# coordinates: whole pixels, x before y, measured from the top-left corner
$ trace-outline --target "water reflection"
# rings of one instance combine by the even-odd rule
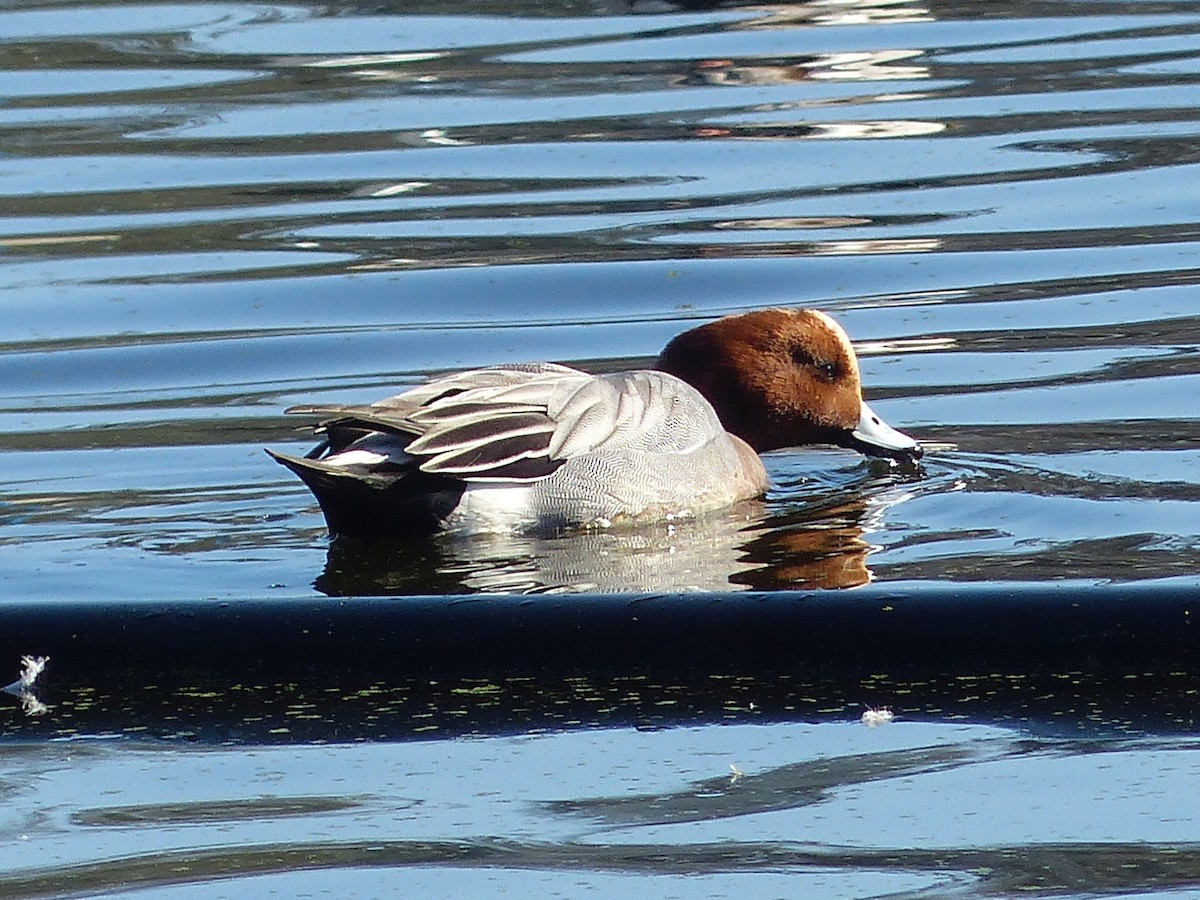
[[[868,563],[870,533],[886,528],[888,509],[914,496],[904,484],[921,478],[920,472],[890,472],[887,462],[855,464],[829,474],[829,483],[811,486],[800,498],[771,510],[762,500],[748,501],[715,515],[675,523],[633,528],[594,529],[551,535],[508,534],[459,537],[444,535],[404,542],[376,542],[339,538],[331,542],[324,571],[315,581],[317,589],[331,596],[425,593],[557,593],[722,592],[734,587],[761,590],[849,588],[868,583],[873,578]]]
[[[428,591],[463,593],[478,591],[524,593],[557,592],[703,591],[728,590],[731,576],[752,567],[740,557],[746,524],[762,520],[764,513],[762,502],[743,503],[731,515],[656,527],[584,531],[559,535],[484,535],[460,538],[442,536],[411,544],[363,542],[339,538],[331,544],[324,573],[314,583],[318,590],[330,595],[399,594]]]
[[[291,887],[296,894],[323,884],[384,895],[397,881],[429,887],[428,895],[455,895],[471,872],[482,874],[480,894],[506,873],[514,886],[558,886],[568,895],[583,885],[616,896],[636,877],[652,895],[737,895],[749,883],[824,897],[835,874],[849,896],[992,897],[1085,897],[1195,891],[1200,885],[1195,842],[1188,838],[1187,789],[1198,747],[1193,740],[1147,740],[1102,744],[1080,740],[1037,740],[995,730],[944,728],[859,753],[852,738],[822,754],[822,735],[811,728],[759,728],[760,741],[738,732],[718,749],[700,751],[682,734],[608,731],[601,754],[569,736],[330,748],[261,750],[230,767],[230,749],[74,746],[60,751],[9,745],[0,759],[5,781],[14,785],[4,824],[23,837],[6,848],[0,890],[14,898],[175,889],[193,892]],[[735,748],[764,760],[764,766],[737,779],[697,777]],[[187,793],[169,803],[153,797],[154,782],[168,779]],[[1077,799],[1066,811],[1041,801],[1057,785]],[[958,816],[947,816],[936,807],[954,794]],[[44,815],[50,797],[61,816]],[[1170,793],[1145,789],[1150,778]]]
[[[171,591],[241,594],[279,583],[308,587],[325,562],[324,591],[538,590],[849,586],[871,579],[1143,578],[1195,574],[1200,552],[1195,516],[1197,424],[1187,405],[1198,378],[1194,194],[1197,20],[1192,5],[1105,4],[1080,17],[1055,7],[942,3],[841,0],[800,4],[720,2],[561,4],[272,5],[52,7],[34,2],[0,13],[7,70],[0,128],[9,156],[0,178],[0,306],[1,448],[5,454],[2,537],[19,590],[120,594],[148,590],[135,571],[179,572]],[[861,340],[874,391],[912,431],[967,453],[939,455],[910,499],[873,520],[879,490],[841,494],[827,481],[787,482],[744,520],[690,523],[675,533],[327,551],[317,520],[250,449],[290,434],[274,412],[303,396],[348,400],[441,370],[503,361],[596,359],[598,368],[655,351],[686,322],[777,303],[833,310]]]
[[[388,895],[400,878],[415,896],[578,893],[691,895],[1068,897],[1200,890],[1194,815],[1195,741],[1126,741],[1127,733],[1195,734],[1197,670],[1187,628],[1200,560],[1196,189],[1200,18],[1190,0],[1056,4],[903,0],[510,2],[97,4],[24,0],[1,9],[0,196],[0,575],[9,666],[43,649],[12,612],[21,601],[65,634],[37,688],[38,716],[4,693],[2,894],[26,897],[125,891]],[[319,513],[258,449],[298,440],[277,411],[306,397],[351,402],[440,371],[506,361],[591,359],[601,369],[655,353],[685,323],[772,304],[819,306],[847,324],[889,419],[942,446],[915,482],[793,454],[768,460],[776,490],[733,516],[662,531],[380,546],[327,545]],[[713,598],[692,598],[639,645],[650,604],[610,597],[643,623],[598,634],[581,597],[513,599],[552,628],[480,629],[480,607],[505,598],[447,599],[451,611],[420,628],[421,598],[398,598],[355,632],[371,651],[328,623],[371,599],[339,600],[287,632],[314,581],[327,594],[838,587],[884,582],[852,592],[730,599],[712,621]],[[830,629],[828,603],[858,610],[904,589],[950,597],[920,628]],[[128,610],[78,627],[72,601],[153,599],[168,610]],[[1003,607],[1028,579],[1065,585],[1056,629],[1040,602]],[[1019,724],[1010,741],[980,743],[958,733],[962,720]],[[771,602],[812,611],[804,628],[763,627]],[[855,724],[865,702],[893,706],[898,724],[870,731]],[[164,647],[154,622],[185,628],[196,614],[213,627]],[[756,753],[724,754],[733,722],[760,737]],[[278,604],[250,627],[226,627],[249,609],[266,596]],[[480,664],[486,671],[455,677],[449,664]],[[828,651],[807,670],[797,648]],[[1056,744],[1030,734],[1091,736]]]
[[[803,512],[778,516],[742,547],[743,559],[752,565],[729,574],[729,583],[757,590],[783,590],[805,588],[849,588],[868,583],[873,578],[866,561],[872,546],[865,540],[864,525],[873,513],[867,500],[855,498],[828,506],[815,506]]]
[[[896,778],[906,778],[1035,752],[1037,743],[1006,740],[955,745],[943,745],[810,760],[751,774],[736,772],[733,776],[707,779],[670,792],[586,798],[544,804],[555,815],[581,816],[607,828],[688,823],[794,809],[830,801],[835,790]],[[1048,745],[1060,753],[1066,745],[1053,743]]]
[[[1200,887],[1200,868],[1193,843],[1114,842],[1045,844],[1039,842],[984,848],[965,846],[940,849],[823,847],[767,840],[679,843],[668,841],[637,843],[553,842],[495,837],[396,839],[372,837],[360,840],[278,841],[253,844],[231,843],[158,852],[139,848],[118,859],[47,869],[27,869],[0,875],[0,887],[14,896],[56,896],[114,890],[142,890],[304,872],[312,879],[323,873],[352,874],[354,885],[384,866],[394,878],[424,871],[462,870],[558,873],[570,876],[560,883],[577,889],[602,873],[648,878],[692,876],[711,880],[722,876],[787,874],[792,885],[803,878],[825,887],[829,872],[845,872],[857,884],[869,871],[923,876],[927,889],[907,896],[1090,897],[1100,894],[1145,894],[1164,891],[1193,891]],[[442,890],[452,891],[460,878],[441,882]],[[971,895],[959,889],[964,883],[973,887]]]

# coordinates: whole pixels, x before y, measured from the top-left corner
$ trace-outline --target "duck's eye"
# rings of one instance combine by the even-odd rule
[[[814,370],[817,376],[823,380],[833,382],[840,374],[840,368],[837,362],[819,359],[803,348],[797,348],[792,351],[792,358],[798,366]]]

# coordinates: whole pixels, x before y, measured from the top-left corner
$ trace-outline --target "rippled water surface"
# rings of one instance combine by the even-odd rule
[[[1138,579],[1193,575],[1197,568],[1197,203],[1196,8],[1191,4],[993,5],[980,21],[974,5],[817,3],[704,9],[550,6],[429,10],[207,5],[48,7],[17,3],[0,16],[5,58],[0,367],[7,589],[51,597],[143,594],[237,597],[281,584],[294,591],[600,589],[840,586],[875,579]],[[859,344],[868,392],[880,413],[935,446],[917,479],[889,475],[848,454],[774,453],[768,463],[777,487],[764,505],[677,532],[495,542],[434,541],[417,552],[437,565],[327,565],[323,523],[304,487],[258,452],[263,445],[300,450],[308,439],[279,413],[295,401],[373,400],[443,368],[547,358],[613,369],[646,359],[683,327],[727,312],[779,304],[819,306],[838,317]]]
[[[1085,591],[1139,584],[1200,585],[1200,2],[937,3],[839,0],[792,4],[617,2],[286,5],[6,2],[0,12],[0,594],[69,608],[80,601],[548,592],[721,591],[1057,582]],[[781,872],[823,872],[805,891],[828,896],[1129,892],[1196,888],[1168,849],[1200,839],[1186,812],[1156,807],[1130,773],[1142,770],[1156,799],[1196,772],[1195,747],[1181,738],[1094,753],[1072,744],[1022,755],[1019,731],[962,736],[917,697],[925,721],[913,746],[992,747],[963,774],[917,775],[870,731],[778,723],[771,766],[876,753],[893,779],[881,790],[857,763],[786,823],[756,804],[653,824],[587,798],[645,794],[629,766],[672,797],[743,762],[712,749],[728,736],[716,727],[686,733],[712,765],[675,764],[680,738],[650,739],[627,727],[603,732],[616,751],[552,791],[517,789],[499,807],[467,782],[531,739],[563,769],[588,736],[377,745],[370,753],[130,750],[8,745],[0,776],[25,804],[5,832],[23,835],[12,897],[177,880],[118,868],[131,836],[169,854],[212,849],[195,829],[216,808],[225,847],[264,844],[263,854],[321,852],[320,876],[229,861],[229,894],[332,889],[403,868],[428,891],[621,889],[651,871],[662,896],[792,892]],[[261,450],[306,451],[310,433],[281,410],[294,403],[372,401],[448,368],[548,358],[602,372],[646,363],[675,333],[723,314],[774,305],[819,307],[839,319],[856,342],[872,407],[931,448],[918,472],[899,471],[833,448],[775,452],[765,459],[774,485],[766,500],[675,527],[536,537],[439,538],[393,545],[330,544],[311,494]],[[1022,790],[1076,790],[1099,810],[1089,823],[974,831],[964,823],[991,821],[1012,777]],[[107,800],[59,782],[91,767],[132,786],[163,754],[180,791],[178,813],[145,806],[162,796]],[[1022,860],[1049,853],[1077,880],[1043,880],[972,853],[1020,845]],[[432,746],[452,755],[444,785],[377,776],[377,765],[407,771]],[[922,781],[985,771],[978,803]],[[570,798],[532,827],[509,803]],[[888,848],[933,848],[953,856],[948,877],[931,856],[900,863]],[[301,812],[246,808],[246,797],[295,795]],[[389,831],[407,810],[439,810],[429,828]],[[305,781],[311,759],[329,757],[348,772]],[[259,774],[205,781],[214,767],[259,765]],[[404,844],[368,861],[382,831]],[[1117,770],[1114,807],[1094,785]],[[915,802],[954,821],[926,828]],[[1137,845],[1127,869],[1094,868]],[[581,808],[609,824],[571,830]],[[1123,814],[1135,795],[1150,806],[1144,816]],[[79,882],[43,880],[64,864]],[[577,855],[602,833],[605,852]],[[5,733],[24,734],[20,706]],[[626,838],[642,849],[613,858]]]

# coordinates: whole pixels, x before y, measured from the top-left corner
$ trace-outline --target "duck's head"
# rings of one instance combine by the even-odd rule
[[[654,367],[689,382],[710,401],[725,428],[759,452],[814,443],[830,443],[851,448],[867,455],[915,461],[923,452],[917,441],[885,424],[862,399],[859,368],[853,348],[843,329],[827,315],[817,310],[768,309],[723,318],[676,336],[661,353]]]

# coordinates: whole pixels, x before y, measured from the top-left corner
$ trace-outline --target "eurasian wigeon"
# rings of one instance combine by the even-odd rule
[[[444,529],[461,533],[553,529],[693,516],[764,494],[769,482],[758,453],[806,444],[834,443],[866,454],[913,461],[923,454],[918,442],[886,425],[862,399],[858,363],[845,331],[825,313],[812,310],[767,309],[721,319],[676,336],[658,357],[654,369],[594,375],[556,364],[507,365],[452,374],[367,406],[294,406],[285,412],[327,417],[316,429],[324,438],[304,459],[267,451],[298,475],[317,497],[331,533],[367,538]]]

